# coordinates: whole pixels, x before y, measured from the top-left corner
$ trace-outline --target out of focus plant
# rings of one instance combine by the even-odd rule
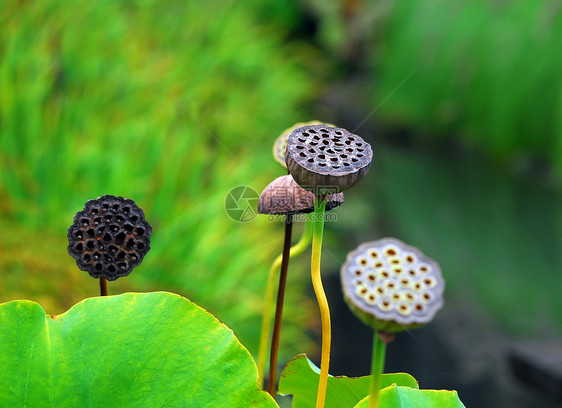
[[[407,1],[397,0],[383,35],[380,50],[375,56],[381,72],[375,83],[376,91],[374,101],[379,102],[410,74],[415,72],[402,87],[385,104],[378,114],[383,119],[413,125],[429,136],[437,138],[460,138],[467,144],[481,148],[501,160],[524,156],[537,157],[553,164],[562,176],[562,88],[560,78],[562,60],[559,56],[562,45],[562,9],[558,2],[549,0],[496,2],[470,0],[459,3],[442,0],[428,2],[419,0]]]
[[[249,226],[235,224],[224,212],[223,200],[230,189],[251,179],[257,189],[272,179],[275,169],[267,147],[287,124],[302,119],[301,107],[315,95],[314,82],[306,70],[307,61],[318,61],[312,50],[286,40],[279,24],[272,25],[263,19],[263,9],[233,1],[189,2],[145,0],[132,3],[123,1],[95,3],[45,1],[26,3],[9,0],[0,2],[0,249],[0,264],[4,278],[0,288],[2,301],[24,296],[41,302],[53,312],[60,312],[90,293],[76,289],[85,279],[76,271],[56,236],[63,236],[70,216],[86,199],[108,193],[129,196],[140,202],[158,233],[152,236],[153,252],[138,272],[135,282],[115,284],[117,290],[144,290],[156,287],[179,292],[208,308],[235,330],[250,350],[256,351],[267,266],[277,242],[261,239],[266,222],[258,219]],[[310,315],[292,312],[285,328],[295,347],[310,347],[302,328]],[[302,297],[305,287],[296,279],[289,283],[291,296]],[[57,275],[56,284],[42,277]]]
[[[341,278],[344,297],[352,312],[365,323],[374,329],[373,349],[372,354],[370,395],[369,408],[378,408],[382,376],[386,354],[386,347],[394,338],[396,332],[420,327],[431,321],[436,313],[443,305],[443,293],[445,285],[439,265],[416,248],[409,246],[394,238],[384,238],[379,240],[362,244],[359,248],[349,253],[345,263],[341,269]]]
[[[453,155],[449,160],[438,160],[431,154],[393,149],[387,149],[378,161],[381,176],[366,191],[380,197],[380,212],[386,214],[385,222],[402,237],[440,255],[440,265],[449,272],[447,279],[449,297],[476,299],[477,304],[485,310],[486,316],[512,335],[524,338],[529,332],[542,330],[554,333],[562,333],[562,300],[557,292],[544,289],[562,286],[562,276],[557,272],[562,262],[562,253],[559,249],[562,241],[562,193],[532,180],[509,177],[508,172],[483,160],[468,156]],[[377,215],[365,214],[365,225],[374,225]],[[404,197],[416,197],[414,208]],[[526,254],[521,259],[513,257],[513,252]],[[529,279],[529,271],[533,271],[533,279]],[[468,283],[465,276],[471,277]]]

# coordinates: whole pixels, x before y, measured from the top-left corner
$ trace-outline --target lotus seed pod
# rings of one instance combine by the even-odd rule
[[[370,145],[360,137],[341,128],[334,128],[321,124],[301,127],[293,131],[289,137],[286,154],[286,162],[288,170],[293,176],[296,182],[304,188],[309,189],[313,188],[317,195],[321,195],[324,188],[340,191],[348,189],[367,174],[371,163],[373,153]]]
[[[74,217],[73,224],[69,227],[67,236],[69,241],[68,251],[70,255],[76,259],[77,266],[82,270],[87,272],[94,278],[105,278],[112,281],[128,275],[134,267],[139,265],[150,248],[150,237],[152,229],[146,220],[143,210],[137,206],[133,200],[107,195],[87,201],[83,210],[78,212]]]
[[[443,305],[443,295],[445,284],[439,265],[416,248],[407,245],[397,239],[385,238],[380,240],[363,244],[348,254],[346,261],[341,269],[341,277],[344,295],[347,303],[354,313],[369,325],[380,331],[395,332],[420,326],[429,322]]]
[[[270,214],[285,215],[303,213],[310,213],[314,211],[315,197],[313,193],[302,188],[296,183],[291,175],[286,175],[277,178],[266,187],[261,194],[258,203],[258,213],[263,214]],[[344,194],[342,193],[328,195],[326,199],[326,210],[330,210],[340,205],[344,202]]]
[[[298,123],[283,131],[279,137],[275,140],[273,147],[273,155],[275,160],[284,167],[287,167],[285,160],[286,149],[289,136],[295,129],[308,125],[323,124],[323,122],[317,121],[306,122]],[[326,123],[325,126],[335,127],[334,125]]]

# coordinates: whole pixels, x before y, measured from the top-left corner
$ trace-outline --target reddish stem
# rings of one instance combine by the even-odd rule
[[[285,291],[287,276],[292,235],[293,216],[287,214],[285,224],[285,233],[283,250],[280,276],[276,308],[272,339],[269,370],[268,389],[268,393],[273,397],[275,397],[275,391],[276,373],[278,352],[282,317]]]
[[[106,278],[101,277],[100,280],[100,295],[102,296],[106,296],[108,295],[107,288],[107,282]]]

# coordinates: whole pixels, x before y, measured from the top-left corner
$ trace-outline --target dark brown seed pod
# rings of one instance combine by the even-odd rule
[[[315,197],[313,193],[302,188],[296,183],[291,175],[286,175],[277,178],[268,185],[263,191],[260,196],[258,204],[258,213],[263,214],[268,214],[285,215],[303,213],[310,213],[314,211],[314,207]],[[343,193],[329,194],[326,199],[326,210],[330,210],[340,205],[344,202],[344,197]]]
[[[68,253],[76,259],[77,266],[82,270],[87,272],[94,278],[105,278],[112,281],[120,277],[127,276],[133,268],[139,265],[150,248],[150,237],[152,230],[150,224],[146,221],[143,210],[137,206],[133,200],[123,198],[110,195],[105,195],[96,199],[87,201],[83,210],[78,212],[74,217],[73,223],[68,230]]]
[[[341,269],[341,278],[345,300],[353,312],[362,320],[376,329],[388,332],[394,332],[416,327],[428,323],[442,306],[445,284],[439,265],[416,248],[409,246],[394,238],[385,238],[380,240],[363,244],[348,254],[346,261]]]
[[[284,167],[286,168],[285,156],[287,145],[289,135],[296,129],[305,126],[310,125],[323,124],[323,122],[317,121],[312,121],[308,122],[304,122],[298,123],[283,131],[279,137],[275,140],[273,147],[273,156],[276,161]],[[336,126],[326,123],[327,126],[335,127]]]
[[[287,168],[298,184],[307,189],[330,188],[343,191],[349,188],[366,175],[369,169],[373,155],[371,146],[360,137],[341,128],[334,128],[322,124],[301,127],[293,131],[289,137],[287,146],[286,157]],[[321,194],[316,190],[317,195]]]

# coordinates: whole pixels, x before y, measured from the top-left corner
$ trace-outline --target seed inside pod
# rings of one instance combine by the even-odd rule
[[[144,212],[132,200],[110,195],[106,195],[94,200],[90,200],[85,204],[84,209],[75,215],[73,224],[69,227],[67,236],[69,241],[68,251],[70,255],[76,259],[77,266],[82,270],[86,271],[94,278],[104,278],[112,280],[128,275],[134,267],[138,266],[150,248],[150,237],[152,228],[145,219]]]
[[[296,182],[304,188],[317,188],[330,187],[341,191],[346,190],[366,175],[369,169],[373,156],[371,146],[360,137],[341,128],[335,128],[321,124],[305,126],[295,129],[288,138],[285,158],[288,170],[293,176]],[[317,145],[316,137],[321,137],[322,141],[318,150],[311,148]],[[322,195],[322,192],[314,191],[318,195]]]
[[[342,285],[346,301],[350,307],[363,321],[379,330],[390,332],[398,331],[419,326],[432,320],[435,314],[443,306],[443,293],[445,285],[439,265],[416,248],[407,245],[397,239],[385,238],[380,240],[363,244],[349,254],[341,270]],[[357,281],[358,276],[367,276],[359,285]],[[373,254],[377,254],[376,261],[366,262],[367,259],[373,259]]]

